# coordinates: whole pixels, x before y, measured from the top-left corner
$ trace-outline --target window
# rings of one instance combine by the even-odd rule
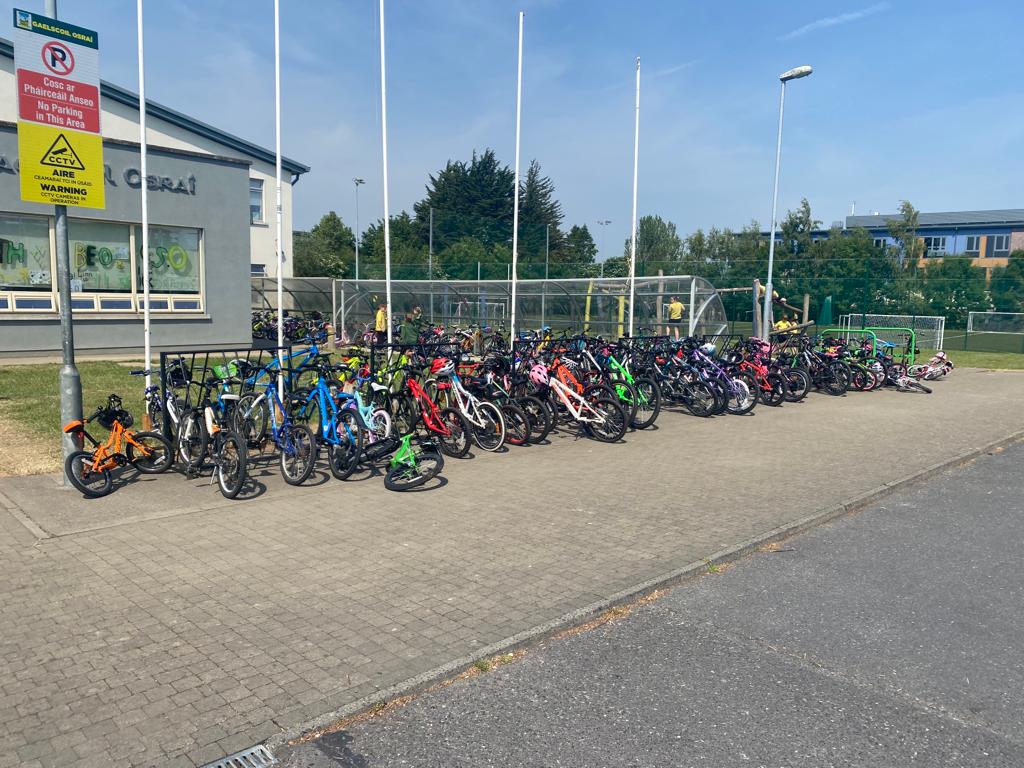
[[[927,257],[937,257],[943,255],[946,251],[946,237],[924,237],[923,240]]]
[[[887,246],[887,238],[883,237],[873,238],[873,243],[875,248],[885,249]]]
[[[0,215],[0,289],[50,291],[52,282],[49,228],[48,218],[10,215]]]
[[[980,252],[980,246],[981,240],[980,236],[967,236],[966,239],[965,254],[972,255],[978,255]]]
[[[994,257],[1004,257],[1009,255],[1010,249],[1010,235],[1006,234],[1002,235],[995,235],[991,236],[992,245],[990,255]]]
[[[131,267],[130,225],[70,219],[68,223],[69,247],[71,262],[71,286],[73,292],[132,292]]]
[[[251,224],[260,224],[264,223],[264,216],[263,193],[264,187],[263,180],[250,178],[250,220]]]
[[[188,294],[196,294],[200,293],[201,257],[200,247],[201,237],[201,230],[190,228],[159,226],[151,226],[149,231],[150,271],[150,290],[155,293]],[[141,261],[137,268],[139,272],[138,285],[140,291],[144,290]],[[137,244],[141,247],[141,233]]]
[[[267,265],[258,263],[251,263],[250,268],[252,277],[265,277],[267,274]]]

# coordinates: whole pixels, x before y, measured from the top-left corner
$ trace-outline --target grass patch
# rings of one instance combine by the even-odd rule
[[[1024,370],[1024,354],[1005,352],[960,351],[947,348],[946,353],[957,367],[964,367],[983,368],[1001,370]],[[921,354],[917,356],[917,362],[926,363],[933,355],[935,351],[922,349]],[[951,375],[956,376],[955,369]]]
[[[61,431],[59,381],[60,364],[46,364],[0,366],[0,418],[5,432],[15,433],[23,437],[20,452],[30,451],[37,456],[30,467],[24,467],[22,471],[59,471],[61,464]],[[122,397],[124,405],[135,418],[137,427],[141,429],[145,408],[142,377],[131,377],[128,372],[138,365],[128,366],[108,361],[78,363],[83,392],[83,410],[86,416],[105,403],[108,394],[117,394]],[[1,464],[9,470],[19,471],[18,456],[4,456]],[[97,426],[97,439],[106,432]]]

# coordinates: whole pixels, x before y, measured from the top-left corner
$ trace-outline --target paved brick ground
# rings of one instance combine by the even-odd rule
[[[266,739],[275,733],[727,546],[1024,428],[1024,374],[959,370],[930,397],[883,392],[833,399],[822,395],[776,410],[760,407],[750,417],[703,420],[666,412],[653,432],[628,435],[627,444],[607,446],[557,435],[550,444],[446,465],[447,485],[426,493],[388,494],[377,477],[341,484],[321,474],[313,487],[294,489],[283,485],[273,464],[259,473],[248,501],[227,504],[210,485],[175,475],[129,484],[107,499],[92,503],[59,488],[54,477],[0,479],[0,766],[196,766]]]

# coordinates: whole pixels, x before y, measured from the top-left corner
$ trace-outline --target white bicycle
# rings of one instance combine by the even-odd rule
[[[425,383],[425,387],[441,408],[450,407],[456,409],[470,425],[474,440],[481,449],[490,452],[498,451],[503,447],[506,437],[506,425],[500,409],[492,403],[481,400],[465,389],[456,371],[452,360],[448,358],[437,358],[431,366],[432,378]]]

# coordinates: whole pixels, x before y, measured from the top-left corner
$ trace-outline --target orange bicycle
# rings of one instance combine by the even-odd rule
[[[133,416],[122,407],[121,398],[111,393],[106,405],[99,408],[86,420],[74,420],[63,427],[65,433],[79,435],[91,443],[94,449],[73,452],[65,461],[65,472],[72,484],[87,497],[103,497],[112,491],[111,470],[130,464],[141,473],[154,474],[165,472],[174,463],[174,453],[168,440],[161,434],[154,432],[132,432]],[[109,437],[102,445],[86,431],[86,425],[94,421],[110,431]]]

